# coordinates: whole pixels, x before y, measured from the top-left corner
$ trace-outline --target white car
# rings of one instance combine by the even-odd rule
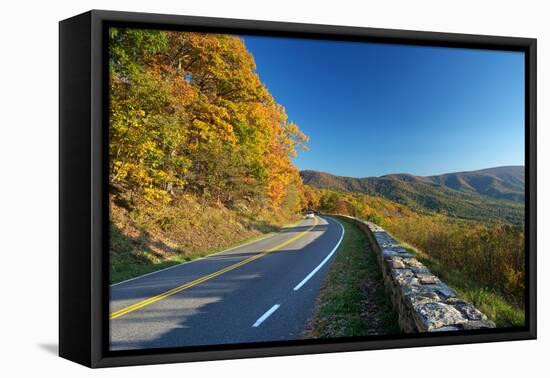
[[[305,218],[308,219],[314,219],[315,217],[315,213],[312,211],[310,211],[306,213]]]

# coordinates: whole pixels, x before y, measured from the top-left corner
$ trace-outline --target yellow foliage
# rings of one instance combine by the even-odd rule
[[[276,103],[256,72],[254,60],[241,39],[235,36],[184,32],[171,32],[129,29],[116,29],[110,36],[111,59],[110,64],[110,173],[111,184],[143,194],[147,199],[163,201],[189,192],[209,200],[232,202],[243,200],[261,202],[266,198],[271,206],[287,205],[296,208],[303,205],[303,187],[298,173],[291,160],[299,149],[304,151],[307,138],[294,123],[288,122],[284,107]]]

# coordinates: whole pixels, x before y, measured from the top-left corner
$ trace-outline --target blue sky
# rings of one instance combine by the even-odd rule
[[[260,77],[278,102],[285,107],[290,120],[296,123],[310,138],[310,150],[302,153],[294,160],[298,168],[319,170],[339,175],[362,177],[404,172],[419,175],[428,175],[506,165],[524,165],[524,53],[347,42],[244,36],[245,45],[254,56]]]

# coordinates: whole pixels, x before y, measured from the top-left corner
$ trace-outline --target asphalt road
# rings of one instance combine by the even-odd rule
[[[141,349],[302,339],[308,320],[312,314],[324,276],[343,237],[344,229],[336,220],[326,217],[322,218],[317,216],[263,239],[195,261],[113,285],[110,289],[110,340],[111,350]]]

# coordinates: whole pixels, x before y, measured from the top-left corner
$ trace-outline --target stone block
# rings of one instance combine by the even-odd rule
[[[458,309],[467,319],[472,320],[478,321],[483,320],[487,320],[487,319],[486,315],[482,313],[473,306],[471,304],[465,303],[459,303],[454,305],[454,307]]]
[[[442,283],[438,284],[436,289],[438,293],[442,298],[446,299],[450,297],[457,297],[456,293],[446,285]]]
[[[440,302],[439,296],[434,292],[418,292],[410,291],[404,294],[404,300],[413,308],[420,306],[427,303],[436,303]]]
[[[420,283],[423,284],[435,284],[437,281],[437,279],[433,274],[429,273],[416,273],[415,271],[415,275]]]
[[[496,327],[495,323],[489,320],[481,320],[479,321],[469,321],[461,325],[461,328],[465,330],[470,330],[488,328],[494,328]]]
[[[440,328],[436,328],[430,331],[435,332],[453,331],[456,331],[462,329],[456,326],[445,326]]]
[[[456,297],[447,297],[445,301],[446,304],[451,304],[451,305],[467,303],[462,298]]]
[[[432,331],[447,326],[458,326],[469,321],[457,309],[450,305],[442,303],[425,303],[415,307],[415,318],[420,331]]]
[[[391,274],[393,278],[395,283],[400,286],[415,286],[419,285],[419,281],[418,280],[412,271],[408,269],[392,269]]]
[[[408,267],[416,274],[431,274],[430,270],[424,266],[419,266],[421,267]]]
[[[425,268],[423,264],[419,262],[416,258],[412,257],[408,258],[404,258],[403,261],[406,265],[410,267],[421,268]]]
[[[393,257],[391,258],[386,260],[388,265],[390,268],[391,269],[401,269],[405,268],[405,264],[403,263],[402,258],[397,257]]]

